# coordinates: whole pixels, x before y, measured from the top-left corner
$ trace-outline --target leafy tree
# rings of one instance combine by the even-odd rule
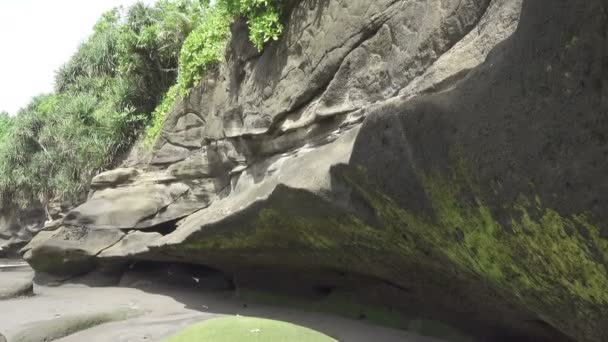
[[[1,144],[4,138],[10,131],[12,126],[12,121],[13,123],[11,116],[6,112],[2,111],[1,113],[0,111],[0,144]]]
[[[100,171],[116,164],[120,155],[130,147],[145,127],[145,141],[150,146],[158,136],[166,116],[179,94],[186,94],[188,89],[196,84],[207,69],[222,59],[224,47],[229,36],[229,25],[237,17],[247,17],[250,30],[250,39],[260,50],[265,42],[277,38],[283,28],[279,21],[281,0],[220,0],[212,7],[207,0],[159,0],[152,6],[139,2],[127,9],[116,8],[104,13],[95,25],[92,35],[81,45],[71,59],[56,72],[55,93],[36,97],[14,117],[0,112],[0,191],[3,201],[24,207],[39,204],[46,208],[55,200],[76,204],[85,198],[91,178]]]

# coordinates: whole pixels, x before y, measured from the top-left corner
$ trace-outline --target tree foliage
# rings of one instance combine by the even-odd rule
[[[237,17],[247,17],[250,29],[250,40],[260,49],[268,40],[277,39],[282,29],[279,19],[281,0],[219,0],[211,7],[208,0],[159,0],[152,6],[139,2],[127,9],[116,8],[103,14],[94,27],[92,35],[81,45],[71,59],[57,71],[54,93],[36,97],[14,117],[0,112],[0,193],[3,199],[23,207],[38,203],[47,206],[52,199],[76,204],[86,195],[91,178],[100,171],[113,165],[145,128],[145,141],[151,145],[158,136],[166,115],[179,94],[183,95],[201,79],[201,75],[213,64],[221,60],[224,47],[229,36],[229,24]]]
[[[12,126],[12,119],[7,112],[0,112],[0,145],[4,139],[10,131]]]
[[[229,25],[236,17],[246,17],[249,29],[249,39],[260,52],[265,44],[271,40],[277,40],[283,29],[280,19],[282,0],[218,0],[215,6],[207,10],[200,23],[188,37],[185,41],[181,50],[179,65],[179,86],[181,96],[186,95],[189,89],[198,83],[205,72],[209,67],[221,61],[223,54],[223,49],[229,36]]]
[[[157,107],[152,114],[151,120],[146,130],[144,140],[146,147],[151,147],[154,143],[159,135],[165,120],[167,114],[173,105],[177,97],[177,85],[173,85],[169,90],[161,102]]]

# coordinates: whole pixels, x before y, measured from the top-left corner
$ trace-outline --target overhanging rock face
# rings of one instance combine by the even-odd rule
[[[108,259],[170,260],[204,264],[231,273],[242,287],[276,287],[321,286],[355,291],[363,298],[419,316],[447,322],[483,340],[607,341],[608,311],[608,171],[606,63],[608,10],[601,0],[539,0],[517,1],[362,1],[330,0],[291,2],[284,36],[259,55],[247,41],[245,27],[235,23],[225,62],[171,111],[147,169],[103,175],[91,200],[69,214],[63,222],[72,229],[116,231],[119,238],[86,258],[90,270]],[[55,233],[38,238],[26,249],[32,266],[56,250]],[[175,228],[163,233],[145,231],[180,219]],[[63,268],[44,263],[44,271],[57,272]],[[78,244],[62,244],[80,257]],[[121,231],[140,230],[124,236]]]

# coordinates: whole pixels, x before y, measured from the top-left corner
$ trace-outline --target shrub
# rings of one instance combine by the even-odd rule
[[[277,40],[283,29],[280,20],[281,0],[218,0],[217,4],[211,8],[207,8],[198,27],[194,29],[185,41],[181,50],[179,62],[179,77],[178,82],[180,95],[185,96],[191,87],[200,82],[202,76],[209,67],[221,61],[223,56],[223,50],[229,37],[229,26],[235,17],[246,17],[249,29],[249,39],[260,52],[265,43],[271,40]]]
[[[207,9],[204,18],[198,26],[190,34],[185,41],[181,50],[179,62],[179,74],[178,82],[180,95],[185,96],[189,89],[200,81],[203,74],[209,67],[221,61],[223,52],[229,33],[230,17],[225,7],[218,5]]]
[[[146,129],[144,142],[147,148],[151,148],[154,143],[158,137],[162,128],[164,124],[167,114],[176,101],[177,95],[177,85],[171,87],[161,102],[156,108],[152,114],[152,118]]]
[[[246,17],[249,28],[249,39],[256,47],[260,52],[264,44],[271,40],[277,40],[282,32],[283,27],[280,21],[280,17],[282,0],[221,0],[229,7],[233,16],[242,16]]]
[[[201,7],[197,17],[200,21],[184,41],[179,57],[179,72],[177,89],[172,90],[176,94],[167,94],[164,98],[161,105],[157,107],[153,115],[152,124],[146,129],[146,145],[151,146],[159,133],[167,113],[173,104],[171,100],[175,99],[178,93],[182,97],[187,96],[190,89],[201,81],[202,77],[207,70],[222,61],[224,49],[230,33],[229,27],[231,22],[237,17],[246,17],[249,29],[249,39],[260,52],[265,43],[271,40],[277,40],[283,29],[280,19],[281,5],[281,0],[218,0],[215,6],[210,7],[206,5]]]

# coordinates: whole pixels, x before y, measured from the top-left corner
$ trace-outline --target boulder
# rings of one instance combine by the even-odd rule
[[[136,184],[130,187],[110,188],[95,192],[88,201],[69,212],[63,219],[63,223],[67,225],[82,226],[98,229],[117,229],[146,228],[183,217],[201,208],[202,204],[188,200],[189,187],[182,183],[162,184]]]
[[[94,269],[97,264],[96,256],[104,250],[116,244],[124,237],[124,233],[116,229],[93,229],[81,227],[64,226],[56,231],[41,231],[22,251],[25,260],[37,271],[60,275],[78,275],[86,273]]]
[[[96,188],[108,187],[113,186],[124,183],[130,180],[137,175],[138,171],[133,168],[121,168],[112,170],[101,173],[94,177],[91,182],[91,187]]]

